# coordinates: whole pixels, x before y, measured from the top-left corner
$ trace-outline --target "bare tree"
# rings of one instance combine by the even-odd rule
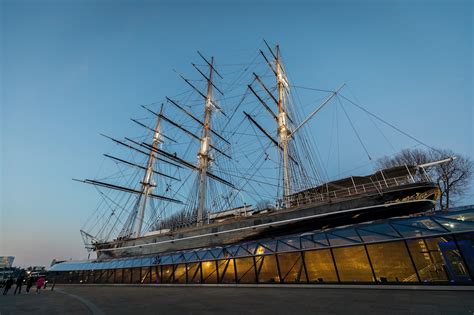
[[[470,158],[457,154],[450,150],[432,150],[410,149],[406,149],[391,157],[385,157],[378,160],[376,165],[380,168],[386,168],[404,165],[419,165],[434,161],[441,160],[451,157],[457,157],[454,160],[433,166],[426,170],[429,175],[439,186],[441,193],[438,203],[441,209],[448,209],[454,200],[461,199],[468,192],[471,182],[474,170],[474,163]]]
[[[436,150],[431,153],[435,160],[440,160],[454,155],[456,159],[445,163],[439,164],[433,167],[434,171],[436,177],[432,177],[438,184],[441,191],[441,195],[439,201],[441,209],[448,209],[451,203],[452,199],[462,198],[468,191],[470,186],[473,173],[473,164],[472,160],[464,156],[456,154],[450,150]]]

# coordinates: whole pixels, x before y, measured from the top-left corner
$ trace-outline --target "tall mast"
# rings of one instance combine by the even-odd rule
[[[288,142],[289,140],[289,130],[287,126],[287,116],[285,103],[284,84],[283,72],[281,66],[279,44],[276,47],[276,56],[275,60],[276,66],[276,75],[278,95],[278,134],[280,142],[282,147],[283,163],[283,177],[284,199],[285,201],[290,194],[290,185],[289,162]]]
[[[142,192],[139,198],[137,205],[137,215],[134,221],[132,236],[137,237],[141,236],[141,232],[142,228],[147,200],[150,194],[156,186],[152,179],[152,175],[154,171],[153,167],[155,159],[154,151],[158,150],[158,146],[161,137],[160,132],[161,126],[161,117],[162,116],[158,116],[156,126],[154,132],[152,143],[149,154],[148,159],[146,170],[143,180],[141,182],[142,186],[141,188]],[[163,105],[161,105],[160,114],[161,115],[163,110]]]
[[[211,61],[209,65],[209,77],[207,81],[207,93],[205,101],[204,123],[202,137],[200,141],[200,149],[198,153],[199,165],[199,192],[198,197],[197,220],[197,224],[198,226],[202,225],[203,221],[203,215],[205,206],[206,196],[206,181],[208,166],[210,159],[209,155],[210,139],[209,135],[212,110],[212,92],[213,62],[214,58],[212,56]]]

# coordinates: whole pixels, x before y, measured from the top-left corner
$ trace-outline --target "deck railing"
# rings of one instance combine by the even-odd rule
[[[410,175],[388,178],[384,178],[381,180],[363,184],[350,186],[350,187],[319,193],[315,192],[305,196],[300,196],[303,194],[297,194],[290,196],[286,202],[288,206],[294,207],[295,206],[302,206],[308,204],[314,204],[325,203],[338,200],[352,198],[359,195],[373,194],[376,193],[382,194],[383,191],[389,188],[397,187],[403,185],[415,183],[429,182],[430,180],[427,175],[422,174],[415,176]]]

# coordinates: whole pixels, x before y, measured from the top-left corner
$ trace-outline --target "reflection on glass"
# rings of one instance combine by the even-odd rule
[[[457,236],[456,237],[458,245],[471,272],[474,276],[474,233],[468,233]]]
[[[352,246],[354,247],[337,248],[333,249],[334,256],[336,263],[337,268],[341,282],[370,282],[374,281],[371,269],[365,250],[363,246]]]
[[[151,276],[150,269],[152,267],[142,267],[141,270],[141,278],[140,283],[150,283]]]
[[[163,283],[172,283],[173,281],[173,265],[165,265],[163,266],[162,267],[162,279]]]
[[[420,278],[424,282],[444,282],[448,280],[445,270],[445,264],[437,243],[447,241],[447,239],[437,238],[432,238],[430,239],[424,239],[408,240],[407,243]]]
[[[278,271],[278,267],[275,255],[267,255],[265,256],[257,256],[255,260],[258,272],[258,278],[261,283],[269,282],[271,283],[280,282],[279,272]]]
[[[403,241],[398,241],[394,242],[367,245],[367,249],[378,281],[382,283],[387,282],[419,282],[413,265],[410,259],[409,254]]]
[[[202,270],[203,282],[206,283],[217,283],[217,275],[216,262],[214,261],[206,261],[201,263]]]
[[[174,282],[177,283],[186,283],[186,265],[184,264],[177,264],[179,265],[175,265],[174,278]]]
[[[107,271],[106,279],[104,281],[104,277],[102,280],[103,283],[112,283],[114,282],[115,270],[113,269],[111,269]]]
[[[235,259],[235,261],[237,272],[237,282],[240,283],[255,283],[256,281],[255,271],[254,266],[254,261],[252,257],[247,257],[249,258],[243,258]]]
[[[329,249],[320,250],[310,251],[304,252],[304,258],[309,282],[336,282],[338,281],[336,272],[331,254]]]
[[[283,282],[307,282],[306,277],[303,266],[301,253],[292,253],[278,254],[278,259],[282,281]]]
[[[218,282],[223,283],[235,283],[235,271],[234,260],[232,259],[224,259],[226,260],[222,260],[218,261],[218,270],[220,281]]]
[[[187,264],[187,269],[188,283],[200,283],[201,281],[201,276],[200,263],[190,263],[192,264]]]

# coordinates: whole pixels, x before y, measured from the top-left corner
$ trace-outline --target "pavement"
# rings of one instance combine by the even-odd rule
[[[19,314],[154,314],[266,314],[388,314],[474,314],[474,291],[394,290],[347,288],[287,288],[223,287],[144,287],[122,286],[57,286],[54,291],[47,289],[38,294],[32,292],[28,294],[14,295],[12,290],[7,296],[0,295],[0,315]]]

